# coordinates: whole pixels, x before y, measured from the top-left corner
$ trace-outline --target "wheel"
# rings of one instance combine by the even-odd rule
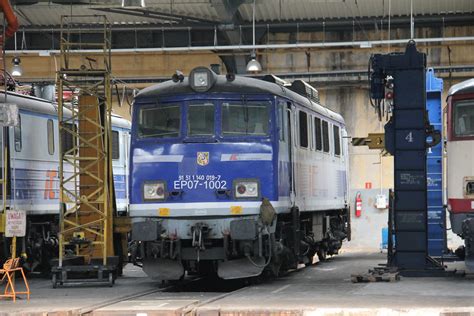
[[[53,273],[52,276],[52,285],[54,289],[56,289],[58,284],[57,278],[57,274],[55,273]]]
[[[317,252],[318,257],[320,261],[325,261],[327,257],[327,250],[325,249],[319,249]]]

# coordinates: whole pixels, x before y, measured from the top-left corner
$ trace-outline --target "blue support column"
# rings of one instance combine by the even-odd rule
[[[446,213],[443,207],[442,159],[443,147],[443,142],[427,150],[427,169],[428,205],[428,254],[433,257],[440,257],[445,253],[447,248],[446,233]],[[426,107],[431,125],[437,130],[443,133],[442,124],[442,102],[443,80],[436,77],[432,68],[429,68],[426,73],[426,90],[427,94],[426,103]]]

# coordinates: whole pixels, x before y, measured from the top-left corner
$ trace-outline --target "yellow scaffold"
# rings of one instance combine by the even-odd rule
[[[57,74],[59,135],[60,149],[59,170],[61,203],[59,245],[59,258],[57,266],[53,267],[53,286],[68,282],[68,273],[78,273],[94,275],[91,280],[113,284],[118,258],[114,257],[113,234],[114,196],[111,152],[111,112],[112,108],[111,83],[111,33],[110,26],[105,16],[62,16],[60,47],[61,53],[61,67]],[[92,30],[89,25],[95,26]]]

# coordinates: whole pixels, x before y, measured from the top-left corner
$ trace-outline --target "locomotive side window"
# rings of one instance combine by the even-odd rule
[[[206,103],[202,104],[194,104],[189,106],[188,111],[188,136],[209,136],[214,135],[214,119],[215,107],[213,103]]]
[[[14,127],[14,135],[15,151],[17,152],[21,152],[22,146],[22,140],[21,121],[21,115],[19,115],[18,120],[18,125]]]
[[[47,124],[47,133],[48,151],[49,155],[53,155],[54,153],[54,124],[52,119],[48,119]]]
[[[117,131],[112,131],[112,159],[114,160],[118,160],[120,157],[119,137],[119,132]]]
[[[467,136],[474,136],[474,102],[469,100],[470,101],[459,101],[454,104],[454,113],[453,117],[454,133],[455,135],[460,137]]]
[[[334,146],[334,153],[336,156],[340,156],[341,154],[341,146],[340,135],[340,131],[339,126],[333,125]]]
[[[328,122],[323,120],[322,123],[322,129],[323,147],[323,151],[329,153],[330,149],[329,142],[329,129]]]
[[[222,132],[224,136],[235,136],[239,135],[260,136],[268,135],[269,117],[268,102],[252,102],[240,103],[237,102],[233,103],[222,103]]]
[[[139,137],[154,137],[158,138],[171,137],[179,137],[181,124],[181,110],[180,105],[175,104],[171,105],[162,105],[157,107],[140,109],[138,121],[138,133]]]
[[[304,148],[308,148],[308,128],[307,115],[304,111],[299,111],[299,134],[300,146]]]
[[[316,150],[321,151],[323,146],[322,147],[322,142],[321,123],[321,119],[317,117],[315,117],[314,122],[314,129],[316,146]]]

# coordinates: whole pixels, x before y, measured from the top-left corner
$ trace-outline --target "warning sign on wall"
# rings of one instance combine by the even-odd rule
[[[26,235],[26,212],[21,210],[8,210],[6,211],[5,235],[7,237],[22,237]]]

